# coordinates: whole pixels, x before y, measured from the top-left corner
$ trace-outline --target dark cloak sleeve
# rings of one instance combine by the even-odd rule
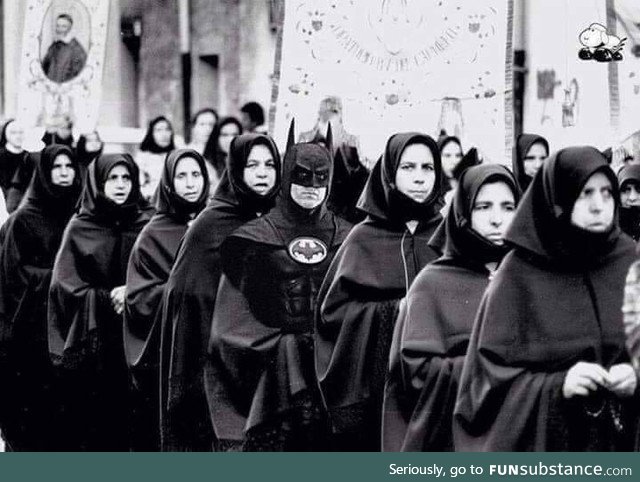
[[[459,379],[468,342],[479,303],[488,281],[488,274],[470,270],[460,266],[442,264],[438,261],[423,270],[415,280],[400,311],[394,333],[390,354],[389,378],[386,385],[383,413],[383,451],[453,451],[452,419]]]
[[[117,347],[122,347],[122,332],[117,332],[117,326],[121,326],[111,305],[110,292],[113,288],[124,284],[126,266],[130,252],[142,224],[132,231],[121,232],[100,226],[80,217],[74,217],[67,227],[54,267],[49,294],[48,319],[49,325],[49,348],[53,362],[66,368],[78,368],[82,366],[99,366],[109,358],[118,357]]]
[[[420,269],[438,256],[426,243],[440,219],[434,221],[412,235],[407,231],[392,230],[373,220],[368,220],[356,226],[347,238],[329,268],[318,298],[318,312],[316,318],[316,368],[322,394],[330,414],[334,431],[341,433],[358,431],[363,425],[370,428],[378,442],[383,389],[387,367],[390,342],[400,300],[405,296],[408,287]]]
[[[153,218],[140,234],[132,250],[127,271],[125,310],[125,351],[128,365],[135,371],[139,369],[157,369],[159,365],[160,335],[159,316],[163,294],[179,245],[187,227],[185,223],[176,223],[168,215],[160,214]]]
[[[569,400],[563,399],[562,388],[567,370],[579,361],[598,363],[607,368],[615,364],[628,362],[621,316],[625,272],[633,260],[632,240],[621,237],[616,248],[599,267],[587,273],[555,273],[530,261],[517,252],[511,252],[505,259],[482,300],[471,338],[461,378],[454,414],[454,440],[457,451],[511,451],[606,450],[630,448],[623,440],[628,434],[614,434],[610,416],[607,410],[595,421],[587,416],[585,407],[594,397],[575,397]],[[628,431],[635,422],[624,415],[632,412],[629,405],[634,400],[620,400],[623,423]]]
[[[223,239],[251,218],[241,216],[236,207],[214,199],[211,205],[202,212],[188,231],[180,248],[166,286],[162,310],[161,349],[161,392],[162,442],[163,450],[210,450],[214,440],[204,386],[203,371],[207,356],[207,344],[211,330],[211,322],[221,270],[219,249]]]

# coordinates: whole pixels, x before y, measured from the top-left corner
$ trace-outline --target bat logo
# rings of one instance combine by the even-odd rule
[[[288,251],[291,258],[300,263],[305,264],[317,264],[323,261],[326,257],[328,252],[327,247],[323,242],[316,238],[306,237],[300,237],[292,240],[288,247]]]

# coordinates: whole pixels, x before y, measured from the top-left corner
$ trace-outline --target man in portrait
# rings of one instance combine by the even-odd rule
[[[42,62],[43,71],[48,78],[54,82],[61,83],[68,81],[77,76],[85,65],[87,58],[87,53],[75,37],[70,34],[73,24],[73,19],[69,14],[63,13],[56,18],[55,35],[55,40],[50,46]]]

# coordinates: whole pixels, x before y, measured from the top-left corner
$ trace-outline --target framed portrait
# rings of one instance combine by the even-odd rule
[[[51,126],[64,116],[88,129],[94,128],[97,122],[101,93],[101,83],[104,60],[109,7],[108,0],[29,0],[26,9],[21,61],[20,86],[17,115],[27,127]]]

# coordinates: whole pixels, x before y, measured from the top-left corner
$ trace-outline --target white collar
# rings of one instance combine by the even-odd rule
[[[406,221],[406,225],[408,229],[412,235],[414,234],[417,228],[419,222],[416,220]]]

